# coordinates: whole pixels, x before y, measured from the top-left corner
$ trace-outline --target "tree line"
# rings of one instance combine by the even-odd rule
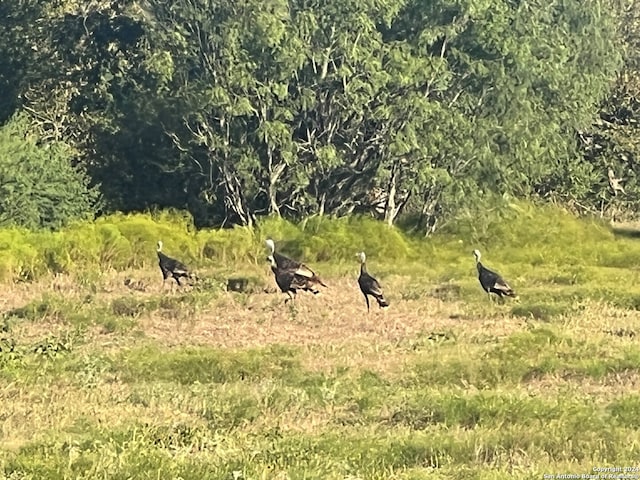
[[[636,181],[638,141],[637,122],[640,18],[638,0],[434,0],[140,0],[23,0],[0,3],[0,140],[0,223],[56,228],[70,220],[113,211],[135,211],[171,207],[190,210],[198,226],[252,225],[260,216],[274,214],[297,220],[313,215],[371,214],[391,225],[404,218],[428,234],[464,208],[488,208],[501,197],[534,198],[560,202],[583,212],[622,215],[636,211],[640,197]],[[29,198],[29,209],[17,210],[15,198]]]

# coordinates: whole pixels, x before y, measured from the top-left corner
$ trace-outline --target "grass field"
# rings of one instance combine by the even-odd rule
[[[640,456],[640,289],[638,283],[640,240],[612,235],[584,256],[594,261],[557,261],[553,245],[529,260],[496,248],[485,253],[486,264],[500,271],[521,296],[517,301],[490,303],[478,284],[471,249],[465,245],[446,248],[426,242],[419,257],[398,264],[372,253],[368,267],[384,286],[392,308],[368,314],[356,283],[358,261],[313,262],[331,287],[318,297],[300,294],[295,305],[285,305],[266,263],[246,262],[239,273],[252,277],[253,293],[225,292],[225,278],[236,273],[229,264],[198,268],[202,281],[192,287],[162,293],[160,272],[155,268],[46,276],[34,281],[3,285],[0,348],[0,477],[11,479],[503,479],[530,479],[559,474],[594,474],[594,467],[637,467]],[[127,277],[143,283],[145,291],[132,290],[123,284]],[[588,246],[575,244],[576,252]]]

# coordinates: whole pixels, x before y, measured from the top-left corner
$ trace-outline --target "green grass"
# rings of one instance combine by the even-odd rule
[[[6,255],[1,266],[8,293],[0,333],[0,478],[17,479],[177,479],[530,479],[558,473],[592,473],[593,466],[634,466],[640,456],[640,397],[635,388],[640,377],[640,289],[639,284],[640,242],[628,232],[619,233],[596,221],[580,221],[559,210],[516,204],[478,221],[465,217],[430,239],[417,238],[366,219],[311,219],[298,225],[267,218],[255,229],[195,232],[189,220],[179,214],[113,216],[56,233],[0,231],[0,247]],[[284,307],[282,294],[263,292],[275,287],[264,258],[263,239],[273,237],[286,254],[306,259],[331,285],[319,298],[301,294],[297,305]],[[192,287],[161,293],[153,243],[162,237],[169,252],[193,264],[202,280]],[[367,315],[355,282],[358,268],[354,252],[365,249],[370,269],[384,286],[392,308]],[[490,302],[479,287],[470,250],[481,248],[487,265],[500,271],[519,294],[519,301]],[[245,293],[225,292],[227,277],[249,278],[251,288]],[[123,274],[151,285],[146,292],[130,291],[122,283]],[[53,272],[68,272],[53,280]]]
[[[170,352],[166,352],[153,347],[126,352],[126,357],[116,363],[123,365],[123,381],[155,380],[182,384],[199,383],[224,383],[236,380],[248,380],[274,377],[297,375],[298,366],[290,348],[271,346],[265,352],[257,351],[246,351],[234,352],[226,350],[213,350],[206,348],[188,348]]]
[[[70,273],[93,282],[99,280],[99,273],[111,269],[119,271],[150,267],[156,264],[155,242],[162,238],[168,254],[178,257],[195,268],[218,266],[234,271],[238,267],[250,274],[256,270],[250,266],[265,265],[264,239],[274,237],[280,251],[316,264],[325,262],[340,268],[341,263],[353,264],[356,251],[365,250],[371,261],[386,266],[393,261],[399,273],[407,273],[418,262],[429,275],[442,281],[469,274],[472,249],[480,248],[487,263],[501,267],[501,271],[512,278],[526,275],[528,281],[541,281],[564,285],[579,285],[585,282],[598,282],[622,273],[623,280],[636,275],[628,269],[640,267],[640,248],[636,238],[623,229],[614,230],[597,220],[579,220],[558,208],[534,206],[526,203],[511,203],[503,206],[491,216],[462,215],[435,236],[427,239],[389,227],[365,217],[341,218],[315,217],[295,225],[279,218],[263,218],[254,230],[243,228],[195,231],[191,218],[180,212],[105,216],[92,223],[81,223],[59,232],[0,229],[0,280],[31,281],[53,273]]]
[[[338,365],[326,374],[305,370],[302,360],[304,349],[273,345],[260,349],[233,350],[207,347],[164,348],[154,343],[109,354],[79,355],[73,348],[54,356],[43,356],[41,352],[25,352],[17,362],[24,373],[38,371],[37,382],[29,376],[14,376],[12,384],[33,389],[35,398],[47,396],[46,389],[63,385],[86,406],[60,425],[38,432],[37,438],[2,456],[5,476],[9,478],[117,478],[180,475],[184,478],[242,476],[249,478],[279,470],[294,478],[343,478],[350,475],[365,478],[417,478],[430,472],[438,478],[501,478],[508,473],[526,479],[536,469],[547,470],[561,464],[588,465],[592,462],[630,462],[639,452],[627,440],[637,435],[640,396],[632,393],[598,396],[581,394],[580,379],[602,380],[603,376],[640,369],[640,350],[629,343],[612,354],[610,345],[574,339],[543,326],[473,348],[467,343],[452,339],[432,343],[405,356],[405,368],[391,376],[374,370]],[[143,420],[129,415],[110,417],[110,426],[81,412],[93,403],[103,408],[113,402],[112,409],[125,412],[132,408],[148,413]],[[569,376],[575,381],[556,394],[527,392],[529,382],[547,375],[553,380]],[[127,386],[126,393],[110,399],[99,393],[115,381]],[[509,466],[514,460],[519,466],[515,471]]]

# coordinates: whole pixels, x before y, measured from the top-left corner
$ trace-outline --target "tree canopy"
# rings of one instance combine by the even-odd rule
[[[128,211],[170,206],[189,209],[198,225],[252,224],[260,215],[275,214],[297,219],[316,214],[368,213],[393,225],[402,213],[411,215],[429,232],[458,209],[499,196],[554,198],[596,210],[619,194],[607,184],[607,162],[616,167],[626,154],[629,171],[634,171],[637,138],[629,130],[595,122],[609,111],[618,120],[626,107],[636,107],[628,92],[637,80],[637,13],[621,0],[566,0],[562,2],[498,0],[242,0],[110,1],[26,0],[0,5],[0,41],[0,55],[10,60],[0,65],[0,84],[8,92],[0,105],[0,120],[25,111],[42,136],[41,142],[64,142],[78,152],[81,163],[104,197],[104,209]],[[637,197],[628,181],[623,207],[633,210]],[[606,145],[595,154],[587,140],[602,137]]]

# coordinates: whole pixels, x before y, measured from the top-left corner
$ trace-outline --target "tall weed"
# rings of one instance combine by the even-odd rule
[[[558,269],[555,275],[560,283],[578,283],[586,279],[572,271],[586,267],[640,267],[640,244],[630,235],[617,235],[611,227],[596,219],[579,219],[558,207],[533,205],[529,203],[513,202],[502,208],[476,215],[468,211],[431,238],[420,238],[367,217],[332,218],[316,216],[295,224],[277,217],[264,217],[255,228],[240,227],[196,231],[191,218],[183,212],[172,211],[138,214],[114,214],[89,222],[78,222],[58,232],[28,230],[17,228],[0,229],[0,281],[34,280],[50,273],[75,273],[85,271],[123,270],[149,267],[157,262],[155,253],[157,240],[162,240],[167,254],[193,266],[238,267],[263,264],[266,253],[264,240],[272,237],[281,253],[306,261],[339,263],[353,262],[356,251],[363,250],[378,263],[394,263],[398,273],[413,273],[416,262],[430,275],[443,281],[469,275],[473,270],[472,250],[479,247],[490,265],[518,265],[514,270],[536,276],[533,270],[541,267]]]

